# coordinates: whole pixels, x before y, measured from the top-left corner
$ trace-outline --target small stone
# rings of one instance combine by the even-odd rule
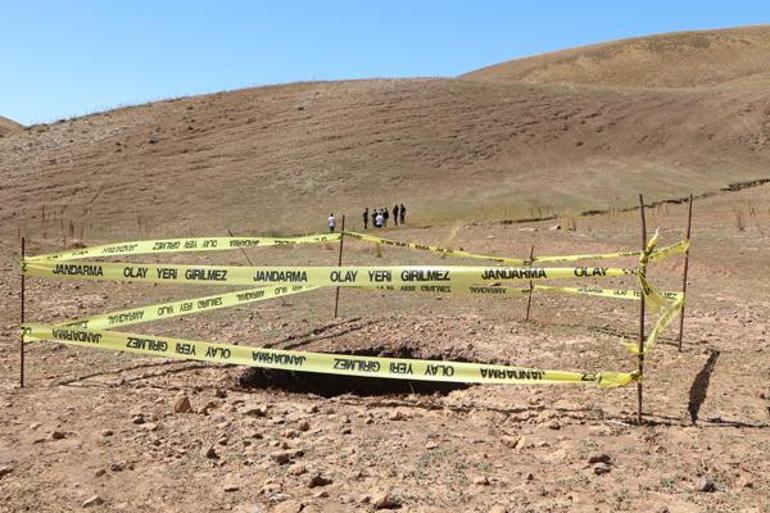
[[[320,474],[315,474],[308,480],[308,487],[311,488],[325,486],[330,484],[334,481],[330,478],[325,477]]]
[[[60,440],[66,438],[66,433],[62,431],[53,431],[50,436],[52,440]]]
[[[1,466],[0,467],[0,478],[11,473],[13,471],[13,467],[10,465],[3,465]]]
[[[525,477],[525,481],[526,481],[530,482],[534,480],[534,474],[530,473],[527,473]]]
[[[102,498],[98,495],[94,495],[83,502],[82,505],[83,508],[87,508],[93,506],[102,504],[104,502]]]
[[[219,457],[214,447],[212,446],[208,446],[203,449],[201,453],[204,458],[209,459],[218,459]]]
[[[556,224],[549,227],[550,232],[551,231],[556,231],[561,230],[561,226],[560,224]]]
[[[146,421],[143,415],[142,414],[139,414],[134,416],[133,415],[132,422],[134,424],[140,425],[145,423]]]
[[[329,497],[329,493],[325,490],[320,490],[322,491],[317,492],[312,496],[315,498],[327,498]]]
[[[488,477],[484,476],[477,476],[472,481],[474,485],[484,486],[488,486],[490,483]]]
[[[383,492],[376,493],[372,496],[370,502],[376,510],[385,509],[396,509],[401,507],[401,503],[399,499],[392,496],[390,492],[381,491]]]
[[[696,485],[696,489],[701,492],[710,493],[716,491],[716,484],[710,476],[702,476],[698,478]]]
[[[113,435],[115,433],[111,430],[104,430],[101,432],[101,436],[105,437],[109,437]]]
[[[227,397],[227,392],[223,389],[217,389],[215,392],[215,397],[223,399]]]
[[[236,484],[232,483],[225,483],[223,487],[223,491],[226,492],[234,492],[239,490],[240,486]]]
[[[102,468],[95,470],[94,475],[96,477],[100,477],[106,474],[106,470]]]
[[[291,462],[295,458],[303,455],[304,454],[302,450],[285,450],[273,452],[269,455],[272,460],[281,465],[287,464]]]
[[[388,419],[392,421],[398,421],[403,420],[407,417],[405,415],[402,411],[398,410],[394,410],[389,414]]]
[[[596,453],[589,456],[588,463],[592,465],[597,463],[601,463],[610,464],[611,462],[611,455],[604,453]]]
[[[122,462],[113,462],[110,467],[111,471],[116,472],[120,472],[124,470],[125,466],[126,465]]]
[[[513,436],[503,435],[500,440],[503,445],[511,449],[515,449],[516,448],[519,441],[518,437]]]
[[[488,513],[508,513],[508,511],[506,507],[502,505],[498,504],[496,504],[489,509]]]
[[[180,395],[175,401],[173,407],[174,413],[192,413],[193,409],[190,401],[187,395]]]
[[[303,464],[299,463],[294,463],[287,469],[287,473],[290,475],[298,476],[303,474],[307,472],[307,468]]]
[[[286,500],[281,502],[272,508],[271,511],[273,513],[300,513],[304,507],[302,503],[297,501],[291,500]]]
[[[600,463],[596,463],[593,467],[593,470],[594,474],[599,475],[605,474],[609,472],[610,472],[611,468],[607,463],[599,462]]]
[[[303,420],[298,426],[299,431],[304,432],[306,432],[310,430],[310,424],[307,420]]]
[[[223,435],[219,437],[218,442],[219,445],[225,446],[228,444],[229,440],[228,436],[227,435]]]
[[[142,427],[145,431],[149,431],[152,432],[157,431],[159,427],[157,423],[150,422],[143,425]]]
[[[561,427],[560,423],[556,420],[554,419],[548,424],[548,428],[554,430],[559,430],[562,428]]]
[[[267,407],[260,405],[246,405],[240,412],[241,414],[247,416],[257,417],[259,418],[267,416]]]
[[[433,441],[430,441],[426,443],[425,448],[427,450],[432,450],[438,448],[438,444],[437,443]]]
[[[669,507],[667,506],[662,506],[656,510],[656,513],[671,513],[671,511]]]

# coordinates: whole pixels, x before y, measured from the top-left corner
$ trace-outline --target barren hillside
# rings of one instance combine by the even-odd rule
[[[20,124],[13,121],[7,118],[0,116],[0,137],[3,137],[19,131],[23,128]]]
[[[469,79],[502,82],[553,83],[631,87],[686,88],[700,86],[711,86],[737,80],[743,80],[758,75],[766,79],[770,70],[770,26],[758,26],[722,30],[683,32],[628,39],[560,51],[502,63],[471,72],[463,77]]]
[[[644,192],[650,200],[716,191],[730,184],[766,177],[770,161],[770,88],[750,86],[691,90],[652,90],[564,87],[547,84],[498,83],[464,79],[413,79],[308,83],[256,88],[124,108],[28,129],[0,140],[0,171],[3,177],[0,207],[0,225],[9,232],[21,226],[30,233],[50,233],[43,220],[87,237],[123,238],[153,231],[157,234],[247,232],[274,230],[285,232],[312,231],[322,228],[328,212],[346,213],[358,223],[360,210],[405,202],[413,222],[476,221],[571,215],[590,209],[611,209],[634,204],[636,192]],[[760,28],[696,36],[720,38],[766,33]],[[638,72],[634,66],[626,71],[629,77]]]

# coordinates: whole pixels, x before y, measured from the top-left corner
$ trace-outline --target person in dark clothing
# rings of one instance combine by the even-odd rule
[[[366,231],[368,227],[369,213],[368,207],[366,207],[363,213],[363,229]]]
[[[387,224],[389,217],[389,210],[387,207],[382,209],[384,221],[384,226],[387,226]]]
[[[393,210],[393,216],[395,225],[398,226],[399,222],[399,207],[398,205],[394,205]]]
[[[405,224],[405,219],[406,209],[404,205],[405,204],[400,204],[400,224],[403,225]]]

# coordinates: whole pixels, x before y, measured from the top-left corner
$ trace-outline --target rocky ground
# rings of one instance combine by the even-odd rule
[[[317,375],[252,372],[242,368],[144,358],[42,342],[27,346],[27,387],[18,388],[17,337],[18,267],[12,244],[3,247],[0,352],[0,511],[253,512],[455,511],[513,512],[719,511],[770,512],[770,416],[770,340],[767,333],[770,249],[764,229],[770,219],[767,186],[697,202],[684,352],[674,347],[675,324],[646,363],[644,426],[635,425],[636,387],[609,390],[574,386],[513,387],[499,386],[435,387],[407,383],[337,379]],[[638,303],[555,296],[535,296],[532,322],[524,323],[524,300],[409,296],[342,290],[341,318],[332,319],[334,291],[323,290],[242,308],[133,327],[132,331],[295,349],[499,362],[559,369],[631,370],[637,362],[616,342],[636,337]],[[387,233],[392,237],[515,256],[527,254],[533,242],[539,254],[632,249],[638,245],[637,212],[578,218],[575,231],[550,231],[548,223],[419,228]],[[134,305],[206,294],[207,290],[128,285],[28,280],[28,320],[58,321]],[[336,246],[248,251],[255,262],[328,264],[336,261]],[[433,256],[387,248],[380,254],[368,246],[346,243],[346,263],[448,262]],[[649,224],[661,226],[664,243],[682,237],[684,205],[651,210]],[[650,273],[663,288],[676,287],[682,268],[681,258],[658,264]],[[183,255],[168,260],[245,263],[240,252],[224,255]],[[760,206],[740,230],[731,209],[739,202]],[[31,252],[55,249],[61,240],[32,240]]]

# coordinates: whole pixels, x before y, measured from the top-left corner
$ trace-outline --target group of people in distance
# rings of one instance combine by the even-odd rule
[[[370,212],[367,206],[362,214],[363,222],[363,229],[367,231],[370,220],[373,227],[378,228],[386,227],[391,216],[391,212],[388,208],[374,209]],[[392,216],[395,226],[404,225],[406,216],[406,207],[402,204],[395,204],[392,210]],[[336,219],[333,213],[328,216],[327,225],[330,233],[334,233],[336,229]]]
[[[389,219],[390,219],[390,212],[388,208],[378,209],[374,209],[370,212],[367,206],[362,215],[364,231],[368,229],[370,219],[373,227],[378,228],[386,227]],[[402,204],[395,204],[392,210],[392,216],[395,226],[401,225],[405,225],[406,207]]]

